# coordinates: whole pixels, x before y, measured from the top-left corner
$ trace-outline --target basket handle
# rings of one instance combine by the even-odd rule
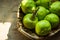
[[[34,39],[41,39],[37,36],[33,36],[29,34],[23,30],[22,26],[21,25],[19,29],[18,27],[18,31],[20,31],[20,32],[29,38]],[[28,36],[29,36],[30,37],[28,37]]]

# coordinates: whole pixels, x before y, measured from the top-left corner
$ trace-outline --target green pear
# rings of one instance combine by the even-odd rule
[[[24,26],[29,29],[34,29],[37,22],[38,22],[38,18],[36,17],[32,19],[33,18],[31,18],[33,14],[28,14],[24,16],[23,21]]]
[[[39,8],[37,12],[37,16],[39,21],[44,19],[44,18],[48,13],[49,15],[49,10],[48,10],[45,8],[41,6],[39,6]]]
[[[48,14],[44,19],[49,21],[51,23],[52,27],[53,28],[57,27],[57,26],[59,22],[59,18],[56,14],[50,13],[52,14]]]
[[[33,9],[34,11],[36,6],[34,1],[32,0],[22,0],[21,5],[22,11],[25,13],[31,13]]]
[[[49,33],[51,30],[51,25],[49,21],[45,20],[42,20],[40,21],[36,24],[35,31],[39,36],[44,36],[48,34],[49,34]]]
[[[51,12],[56,14],[60,16],[60,1],[58,1],[54,2],[50,7],[50,10]]]
[[[38,6],[42,6],[46,8],[49,8],[50,2],[52,0],[37,0],[36,3]]]

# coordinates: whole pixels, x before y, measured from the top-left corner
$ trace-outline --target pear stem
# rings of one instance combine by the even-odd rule
[[[48,11],[50,7],[50,2],[48,2]]]
[[[58,0],[56,0],[51,0],[51,2],[54,2]]]
[[[33,14],[31,18],[33,20],[35,20],[36,14],[38,10],[38,7],[35,11],[34,9],[32,13],[33,13]]]
[[[48,2],[48,10],[49,10],[51,2],[52,1]]]

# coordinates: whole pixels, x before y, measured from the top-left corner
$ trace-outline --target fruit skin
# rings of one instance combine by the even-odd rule
[[[49,21],[45,20],[42,20],[40,21],[36,24],[35,31],[38,35],[43,36],[47,35],[51,30],[51,25]]]
[[[48,10],[45,8],[41,6],[39,6],[39,8],[37,12],[37,16],[39,20],[39,21],[44,19],[44,18],[48,13],[49,15],[49,10]]]
[[[34,1],[32,0],[23,0],[21,3],[21,7],[23,12],[25,13],[29,13],[32,12],[33,9],[34,11],[36,6]]]
[[[60,1],[58,1],[54,2],[50,7],[50,10],[51,12],[56,14],[60,16]]]
[[[59,22],[59,18],[56,14],[50,13],[52,14],[48,14],[44,19],[49,21],[51,23],[52,27],[53,28],[57,27],[57,26]]]
[[[38,6],[42,6],[46,8],[49,8],[50,3],[48,3],[52,0],[37,0],[36,3]]]
[[[31,20],[32,14],[28,14],[24,16],[23,21],[24,26],[29,29],[34,29],[37,22],[38,22],[38,18],[36,16],[34,20]]]

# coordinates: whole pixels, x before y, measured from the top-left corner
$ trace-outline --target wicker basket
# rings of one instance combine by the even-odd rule
[[[19,8],[18,13],[19,14],[18,19],[18,31],[21,33],[25,36],[32,40],[45,40],[49,37],[53,36],[54,35],[60,31],[60,26],[58,24],[58,27],[52,30],[51,30],[50,34],[46,35],[48,36],[41,37],[35,34],[35,32],[28,29],[23,26],[22,20],[25,14],[22,12],[21,8]]]

